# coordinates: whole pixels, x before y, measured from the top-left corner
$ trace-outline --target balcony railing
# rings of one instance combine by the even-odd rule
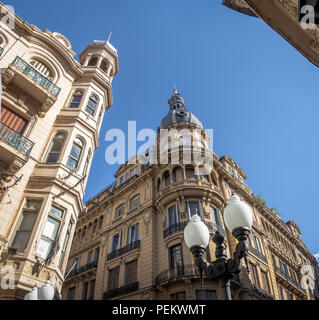
[[[184,221],[177,224],[172,225],[168,227],[164,230],[164,238],[165,238],[173,234],[184,230],[184,229],[188,223],[188,221]]]
[[[119,288],[117,288],[104,292],[103,296],[103,300],[106,300],[114,298],[118,296],[119,296],[131,293],[137,291],[139,288],[139,282],[133,282],[135,283],[128,284]]]
[[[54,84],[48,79],[42,75],[26,62],[24,60],[17,56],[13,62],[12,65],[16,67],[17,69],[21,71],[28,77],[36,83],[38,84],[48,92],[56,97],[58,97],[59,93],[60,93],[61,89]]]
[[[34,143],[13,130],[2,123],[0,123],[0,141],[4,142],[8,145],[12,147],[21,153],[27,156],[30,156],[30,154],[34,146]]]
[[[138,240],[124,247],[114,251],[107,255],[107,261],[111,260],[115,258],[125,254],[136,249],[140,248],[140,240]]]
[[[196,266],[194,265],[185,265],[183,266],[179,266],[172,269],[165,270],[156,277],[156,285],[159,286],[163,283],[180,279],[187,278],[198,278],[199,276],[198,270]]]
[[[279,267],[277,266],[276,265],[275,270],[278,273],[291,283],[305,294],[306,294],[306,292],[304,288],[303,289],[300,283],[299,283],[294,279],[286,272]]]
[[[249,247],[249,251],[256,256],[262,260],[267,263],[267,259],[261,252],[254,248],[250,246]]]
[[[87,264],[82,266],[79,268],[74,268],[68,276],[67,279],[72,278],[74,276],[79,275],[87,271],[91,270],[95,268],[97,268],[98,262],[99,261],[92,261],[94,262],[87,263]]]

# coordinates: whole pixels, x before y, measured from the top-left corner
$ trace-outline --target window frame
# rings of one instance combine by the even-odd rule
[[[95,117],[96,114],[99,106],[99,99],[97,95],[92,93],[89,97],[88,101],[85,108],[85,112],[89,114],[90,116]],[[91,101],[94,104],[96,105],[93,107],[90,105]]]
[[[80,165],[82,160],[82,156],[84,152],[85,146],[85,144],[82,138],[78,137],[75,137],[72,144],[72,147],[67,160],[66,167],[70,170],[79,170]],[[73,149],[75,146],[79,147],[80,151],[78,158],[77,160],[72,154],[73,150]],[[69,162],[69,160],[74,161],[76,165],[75,164],[74,168],[70,168],[68,164]],[[77,143],[77,141],[80,141],[80,143]]]

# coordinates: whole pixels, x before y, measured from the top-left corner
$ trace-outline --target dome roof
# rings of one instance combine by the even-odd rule
[[[174,91],[173,95],[169,101],[168,102],[170,106],[170,110],[169,114],[165,117],[162,119],[160,128],[165,129],[169,126],[176,123],[192,123],[197,125],[203,128],[203,126],[196,116],[195,116],[189,111],[185,108],[185,102],[181,95],[180,94],[175,88]]]

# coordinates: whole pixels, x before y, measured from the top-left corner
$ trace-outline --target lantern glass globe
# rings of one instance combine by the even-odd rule
[[[50,280],[46,281],[45,285],[40,288],[38,292],[38,299],[41,300],[53,300],[54,296],[54,290],[53,285],[52,287]]]
[[[184,239],[188,248],[191,249],[195,247],[200,247],[204,249],[208,248],[210,234],[208,229],[206,225],[203,223],[198,215],[193,215],[190,221],[185,228],[184,233]]]
[[[240,199],[237,195],[233,195],[230,199],[228,204],[224,211],[224,220],[227,228],[232,232],[236,229],[241,228],[245,228],[249,230],[251,230],[253,223],[253,217],[252,210],[247,204],[240,200]]]
[[[25,300],[38,300],[38,291],[37,287],[34,287],[30,293],[29,291],[28,295],[27,293],[24,299]]]

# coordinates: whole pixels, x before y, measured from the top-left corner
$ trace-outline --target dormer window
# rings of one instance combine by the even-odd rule
[[[94,114],[96,110],[98,103],[98,99],[96,95],[91,95],[88,102],[86,109],[86,112],[90,114],[92,116],[94,116]]]

